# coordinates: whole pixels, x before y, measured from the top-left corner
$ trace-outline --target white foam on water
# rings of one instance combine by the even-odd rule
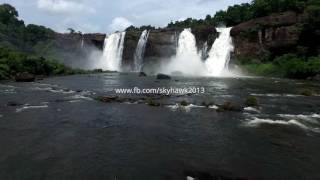
[[[262,112],[258,109],[253,107],[245,107],[244,110],[246,111],[259,113]]]
[[[286,119],[296,119],[301,120],[315,124],[319,124],[320,122],[319,123],[320,118],[320,114],[312,114],[308,115],[300,114],[296,115],[290,114],[278,114],[278,116],[279,116]]]
[[[187,176],[186,179],[189,180],[194,180],[196,179],[190,176]]]
[[[46,91],[54,93],[70,94],[76,93],[74,92],[76,91],[65,89],[59,89],[51,87],[42,87],[44,88],[40,87],[36,87],[31,89],[42,91]]]
[[[47,102],[41,104],[44,104],[42,105],[32,105],[26,104],[22,107],[21,108],[17,108],[16,111],[18,113],[26,110],[33,109],[40,109],[47,108],[49,107]]]
[[[279,94],[271,93],[261,94],[253,93],[250,95],[254,96],[267,97],[302,97],[302,95],[292,94]]]
[[[259,127],[260,125],[267,124],[274,125],[289,126],[293,126],[298,127],[301,129],[310,131],[318,133],[320,133],[320,129],[317,127],[311,127],[304,124],[298,120],[294,119],[288,120],[282,120],[264,119],[256,117],[251,118],[253,119],[247,119],[247,121],[245,124],[246,126],[251,127]]]
[[[209,109],[216,109],[216,111],[219,107],[215,105],[211,105],[213,106],[209,106]]]
[[[280,120],[264,119],[259,118],[255,117],[254,116],[253,120],[249,120],[247,123],[248,126],[258,126],[262,124],[267,124],[284,125],[294,125],[304,129],[308,129],[308,127],[301,123],[296,120],[288,120],[290,121]]]
[[[182,111],[189,112],[192,110],[190,109],[197,108],[205,108],[205,106],[201,106],[192,104],[186,105],[188,106],[183,106],[177,103],[178,104],[172,105],[171,105],[166,106],[172,110],[172,111],[176,111],[178,110]]]

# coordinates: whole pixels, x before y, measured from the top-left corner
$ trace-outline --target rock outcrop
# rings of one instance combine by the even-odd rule
[[[144,58],[144,64],[156,64],[160,60],[170,58],[176,54],[176,50],[179,32],[182,30],[176,29],[154,29],[150,31],[148,39],[146,46]],[[134,58],[134,54],[140,37],[143,30],[128,30],[125,37],[123,54],[122,67],[126,70],[130,70],[132,67]]]
[[[58,44],[64,48],[68,49],[69,48],[81,48],[81,46],[92,46],[102,50],[104,45],[104,41],[106,37],[106,34],[94,33],[96,34],[82,34],[78,33],[68,34],[56,33],[55,38]]]
[[[300,35],[302,33],[297,24],[300,17],[296,13],[292,12],[287,12],[280,14],[275,14],[270,16],[254,19],[250,21],[240,24],[236,26],[231,30],[231,34],[235,47],[235,56],[240,58],[245,57],[260,57],[269,55],[270,53],[275,54],[280,54],[288,51],[298,45]]]
[[[205,51],[201,53],[205,59],[208,54],[208,52],[211,48],[215,40],[218,36],[217,30],[213,27],[209,26],[200,26],[192,29],[192,33],[195,35],[198,51]]]
[[[27,72],[22,72],[24,73],[18,73],[15,77],[15,81],[18,82],[31,82],[35,81],[35,75],[32,74]]]
[[[175,55],[176,53],[177,44],[178,40],[179,33],[182,31],[178,29],[160,29],[158,30],[153,30],[150,32],[148,41],[146,46],[145,57],[145,62],[149,62],[154,60],[169,58]]]
[[[131,70],[132,68],[135,51],[139,40],[141,35],[142,31],[138,30],[129,30],[131,31],[127,31],[126,34],[124,41],[124,46],[122,60],[122,68],[126,70]]]
[[[265,17],[254,19],[240,24],[234,27],[231,31],[235,48],[234,57],[239,60],[242,60],[250,58],[262,59],[267,58],[273,58],[276,56],[292,52],[296,53],[305,49],[309,55],[317,54],[319,47],[319,43],[313,43],[315,42],[319,42],[320,36],[315,29],[308,29],[306,25],[308,21],[308,14],[304,13],[302,14],[298,14],[294,12],[285,12],[283,13],[275,14]]]

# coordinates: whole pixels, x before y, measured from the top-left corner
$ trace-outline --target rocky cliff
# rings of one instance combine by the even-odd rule
[[[317,54],[319,47],[318,43],[312,43],[315,41],[319,41],[319,36],[317,34],[315,29],[307,29],[305,24],[308,20],[308,14],[299,14],[292,12],[286,12],[279,14],[274,14],[270,16],[255,19],[235,26],[231,31],[235,48],[234,56],[239,60],[249,58],[266,59],[287,53],[301,51],[308,51],[301,53]]]
[[[149,64],[154,64],[161,61],[168,59],[176,54],[176,50],[179,36],[180,32],[184,30],[180,28],[165,28],[161,29],[156,29],[150,30],[149,36],[146,47],[145,54],[144,63],[148,65]],[[130,69],[132,65],[133,60],[136,47],[138,43],[142,30],[128,30],[126,34],[124,42],[123,61],[122,60],[124,69]],[[215,28],[211,27],[200,27],[192,29],[193,34],[194,34],[196,39],[197,45],[199,52],[203,47],[206,42],[209,50],[214,41],[217,36],[217,32]]]
[[[77,47],[86,46],[92,46],[102,50],[103,49],[104,41],[106,37],[106,34],[94,33],[96,34],[81,34],[77,33],[71,34],[66,34],[56,33],[55,38],[55,39],[59,45],[60,44],[62,48],[70,48],[72,49]]]

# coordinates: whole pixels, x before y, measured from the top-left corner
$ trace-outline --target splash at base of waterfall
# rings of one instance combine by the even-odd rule
[[[161,72],[169,74],[175,74],[177,73],[189,76],[198,76],[205,75],[205,67],[201,60],[201,57],[197,51],[196,42],[195,36],[192,34],[191,29],[185,29],[180,33],[179,37],[176,56],[172,58],[168,64],[163,65],[162,69],[161,67]]]
[[[185,29],[181,32],[179,37],[176,56],[169,61],[170,62],[162,65],[161,72],[169,74],[176,74],[176,71],[183,75],[190,76],[211,76],[218,77],[226,75],[227,77],[231,74],[228,69],[228,66],[230,59],[231,52],[233,51],[232,39],[230,35],[231,28],[216,28],[219,33],[219,37],[215,41],[210,50],[208,56],[204,61],[202,60],[203,52],[198,52],[196,45],[196,40],[190,29]]]

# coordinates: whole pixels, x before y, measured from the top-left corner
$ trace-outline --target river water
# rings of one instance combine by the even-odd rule
[[[305,97],[298,94],[305,88],[319,90],[320,84],[305,81],[265,78],[195,78],[177,77],[170,81],[157,81],[153,76],[141,78],[136,74],[125,74],[111,73],[110,74],[80,75],[48,78],[34,83],[1,82],[0,87],[0,179],[21,180],[19,179],[42,180],[118,179],[147,179],[186,179],[191,177],[201,179],[265,179],[269,180],[286,179],[320,179],[320,96]],[[158,100],[164,105],[155,108],[142,103],[105,103],[94,100],[97,96],[115,94],[114,88],[138,87],[142,88],[161,87],[193,87],[205,87],[205,94],[162,97]],[[204,100],[220,104],[229,101],[242,105],[248,95],[257,96],[261,108],[245,107],[243,111],[216,112],[215,107],[207,108],[200,105]],[[174,106],[183,100],[194,104],[187,107]],[[135,99],[139,95],[126,95]]]

